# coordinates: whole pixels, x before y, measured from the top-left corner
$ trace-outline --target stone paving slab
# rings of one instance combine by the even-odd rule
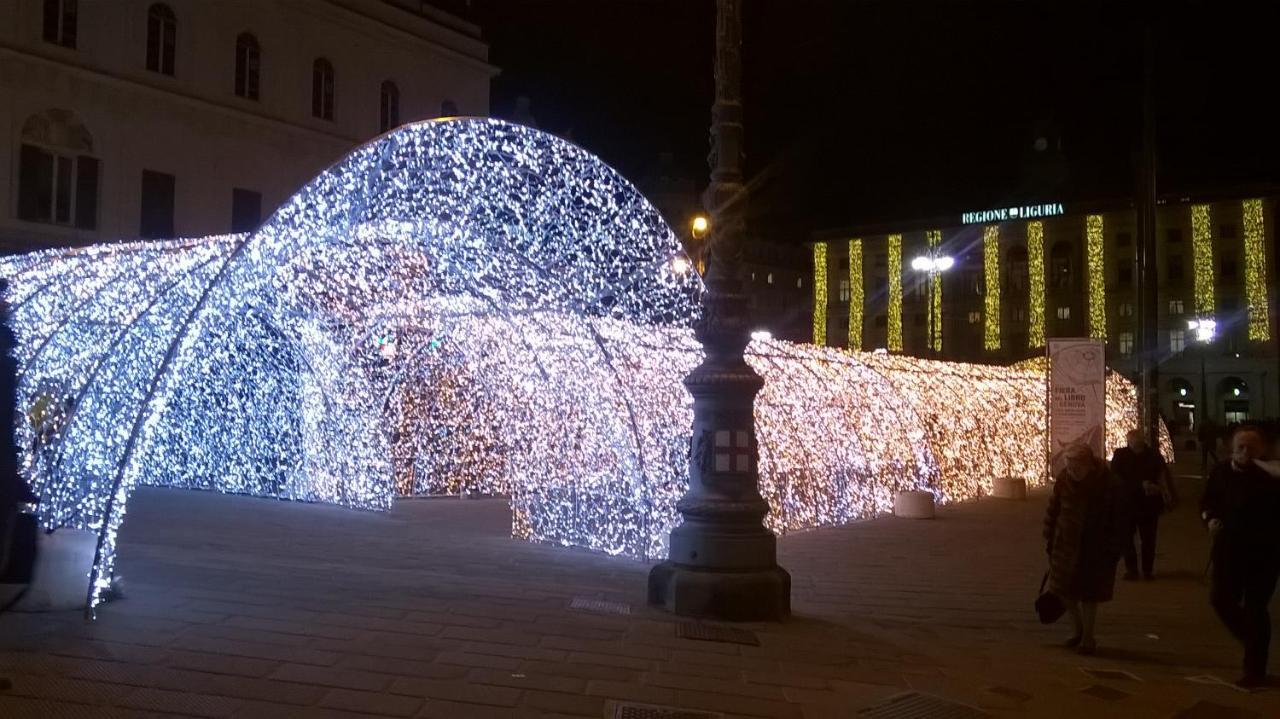
[[[143,489],[133,498],[119,547],[129,598],[104,607],[93,624],[74,613],[0,616],[0,673],[12,686],[0,692],[0,717],[603,717],[621,700],[719,712],[725,717],[846,718],[910,691],[968,704],[994,717],[1280,717],[1280,689],[1245,694],[1225,685],[1189,681],[1193,677],[1235,678],[1240,653],[1209,611],[1203,577],[1208,545],[1189,502],[1162,523],[1157,582],[1118,584],[1117,598],[1099,612],[1100,654],[1085,659],[1058,647],[1066,628],[1037,625],[1030,605],[1045,561],[1038,531],[1046,497],[1041,491],[1025,502],[986,500],[942,509],[935,521],[882,519],[783,537],[780,559],[793,576],[794,620],[734,625],[755,632],[759,646],[686,639],[677,635],[678,619],[642,605],[648,564],[509,539],[510,514],[503,501],[405,500],[387,514],[175,490]],[[572,609],[574,598],[628,605],[629,615]]]

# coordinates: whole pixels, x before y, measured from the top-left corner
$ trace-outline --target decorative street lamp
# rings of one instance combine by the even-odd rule
[[[1194,333],[1194,339],[1200,346],[1200,390],[1201,416],[1198,420],[1203,428],[1209,419],[1209,395],[1207,386],[1206,365],[1206,354],[1216,335],[1216,321],[1211,317],[1201,317],[1188,321],[1188,329]],[[1202,480],[1207,480],[1208,472],[1208,448],[1202,444],[1215,439],[1202,432],[1201,447],[1202,464],[1201,469]]]
[[[748,300],[740,281],[745,190],[742,180],[743,133],[740,91],[741,0],[717,0],[715,76],[715,100],[712,110],[711,182],[703,201],[711,216],[702,312],[693,329],[705,352],[705,360],[683,380],[693,399],[694,422],[689,457],[689,490],[676,505],[684,520],[670,535],[668,560],[652,568],[648,581],[648,602],[681,615],[739,621],[778,620],[790,615],[790,575],[776,564],[776,536],[762,524],[769,507],[758,490],[758,447],[754,424],[754,399],[764,381],[746,362],[743,353],[750,339]]]
[[[937,316],[940,312],[940,306],[935,312],[934,295],[934,285],[938,276],[954,266],[954,260],[951,256],[930,254],[913,258],[911,265],[913,270],[926,273],[928,278],[927,300],[929,309],[928,346],[930,356],[937,356],[935,340],[940,333],[941,321]]]

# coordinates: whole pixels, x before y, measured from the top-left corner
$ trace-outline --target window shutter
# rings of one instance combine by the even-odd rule
[[[91,230],[97,230],[98,189],[99,181],[99,159],[82,155],[77,158],[77,168],[75,226],[80,229]]]

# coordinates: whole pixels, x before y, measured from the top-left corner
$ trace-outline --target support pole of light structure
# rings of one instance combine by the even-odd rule
[[[668,560],[652,568],[648,582],[648,602],[680,615],[735,621],[778,620],[790,615],[790,575],[776,563],[776,536],[763,525],[769,506],[759,492],[758,449],[754,418],[754,400],[764,381],[745,361],[744,350],[751,338],[747,302],[740,278],[745,188],[742,181],[743,131],[740,86],[741,58],[741,0],[716,0],[715,101],[712,110],[712,174],[705,200],[712,219],[702,315],[695,321],[695,333],[705,352],[705,360],[683,380],[693,399],[693,429],[689,457],[689,489],[676,505],[684,521],[671,532]]]
[[[1158,267],[1156,233],[1156,167],[1155,122],[1153,96],[1153,79],[1155,43],[1151,20],[1147,19],[1144,25],[1144,48],[1142,90],[1142,123],[1141,150],[1138,175],[1136,264],[1138,280],[1139,331],[1137,355],[1139,359],[1140,377],[1138,385],[1140,410],[1148,437],[1156,437],[1160,425],[1157,357],[1158,347]]]

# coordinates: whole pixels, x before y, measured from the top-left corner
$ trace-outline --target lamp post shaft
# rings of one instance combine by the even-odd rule
[[[711,219],[702,312],[693,329],[705,352],[705,360],[683,380],[693,399],[694,420],[689,456],[689,489],[676,505],[684,521],[670,535],[668,560],[652,568],[648,582],[648,601],[680,615],[739,621],[783,619],[790,614],[790,576],[776,564],[776,537],[762,523],[770,508],[759,492],[758,447],[754,424],[754,399],[764,382],[745,360],[744,351],[751,338],[747,299],[740,280],[745,189],[742,183],[743,130],[740,88],[741,0],[717,0],[715,75],[715,102],[712,109],[711,183],[703,199]]]

